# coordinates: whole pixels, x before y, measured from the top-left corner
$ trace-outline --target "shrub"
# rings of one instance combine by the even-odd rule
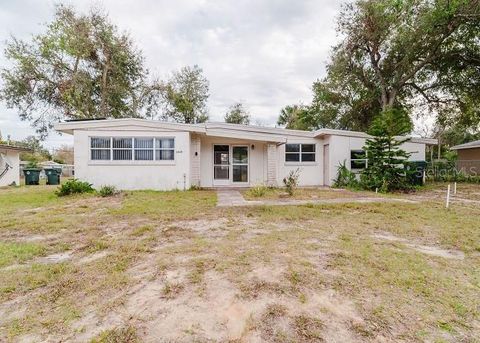
[[[200,186],[195,184],[192,184],[189,189],[189,190],[194,191],[204,190],[202,189],[204,188]]]
[[[60,186],[56,192],[57,196],[65,196],[73,194],[89,193],[94,192],[92,185],[87,182],[85,182],[75,179],[70,179]]]
[[[359,188],[359,183],[357,179],[355,174],[346,167],[346,161],[343,162],[343,163],[338,166],[336,179],[334,180],[333,187],[336,188]]]
[[[118,192],[115,186],[107,185],[103,186],[102,186],[99,191],[100,196],[105,197],[113,196],[114,195],[118,193]]]
[[[268,189],[266,186],[262,185],[258,185],[253,187],[248,190],[248,194],[254,197],[262,197],[266,194]]]
[[[33,159],[29,161],[26,167],[28,168],[26,169],[34,169],[38,168],[38,161]]]
[[[298,186],[299,176],[300,178],[300,170],[298,167],[297,169],[290,171],[288,175],[283,180],[283,182],[286,188],[288,194],[291,196],[293,195],[295,191]]]

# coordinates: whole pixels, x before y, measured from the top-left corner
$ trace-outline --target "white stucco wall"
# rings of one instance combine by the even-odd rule
[[[167,190],[189,188],[191,183],[198,184],[198,179],[201,187],[211,187],[216,186],[213,181],[213,144],[244,145],[249,146],[249,183],[228,183],[224,186],[250,186],[268,184],[268,142],[197,135],[187,132],[164,129],[160,130],[130,127],[129,129],[119,128],[88,130],[75,130],[74,135],[75,157],[75,173],[77,178],[90,182],[97,188],[103,185],[113,185],[119,189],[127,190],[144,189]],[[350,151],[362,149],[365,143],[365,138],[329,135],[318,139],[298,136],[287,136],[287,143],[296,144],[316,144],[316,162],[285,162],[285,144],[276,145],[275,171],[277,186],[283,186],[282,180],[290,171],[300,168],[299,186],[324,186],[324,167],[328,170],[327,185],[331,185],[337,174],[337,168],[344,160],[350,168]],[[90,161],[90,137],[175,137],[175,161]],[[401,147],[411,153],[410,160],[425,160],[425,144],[407,142]],[[324,162],[324,146],[329,145],[329,160]],[[17,179],[0,182],[18,182],[18,162],[17,169],[10,173]],[[192,141],[191,136],[200,139]],[[11,159],[18,160],[18,154]],[[198,156],[193,156],[199,150]]]
[[[346,166],[350,169],[350,154],[351,150],[362,150],[367,139],[363,138],[342,136],[334,136],[332,135],[325,139],[325,144],[329,144],[329,176],[330,182],[326,185],[331,186],[337,175],[337,169],[341,163],[346,162]],[[406,142],[401,145],[402,149],[412,154],[408,160],[415,161],[421,161],[425,160],[425,144],[419,143]]]
[[[13,183],[20,186],[20,177],[19,164],[20,160],[18,151],[6,150],[2,150],[0,147],[0,153],[6,156],[9,161],[13,165],[0,180],[0,187],[11,185]],[[0,163],[0,175],[4,169],[4,164]]]
[[[76,130],[74,134],[75,164],[75,177],[93,184],[96,189],[104,185],[111,185],[123,190],[129,190],[152,189],[157,190],[188,189],[190,185],[190,136],[189,132],[165,131],[105,130]],[[173,137],[175,141],[175,161],[90,161],[90,137]]]
[[[283,186],[283,178],[287,176],[291,171],[299,168],[300,172],[299,181],[299,186],[318,186],[323,184],[323,148],[323,139],[318,139],[299,137],[289,137],[287,141],[288,144],[316,144],[315,153],[315,162],[285,162],[285,144],[280,145],[277,150],[278,151],[277,166],[277,182],[279,186]]]

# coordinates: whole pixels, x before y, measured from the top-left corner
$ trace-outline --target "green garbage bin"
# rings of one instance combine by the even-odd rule
[[[39,178],[41,170],[42,169],[36,168],[24,168],[23,171],[25,178],[25,184],[28,185],[39,185]]]
[[[44,169],[47,180],[47,185],[58,185],[60,184],[60,180],[61,170],[54,168],[46,168]]]
[[[413,185],[420,186],[424,184],[424,176],[427,165],[427,161],[408,161],[406,164],[407,175],[409,183]]]

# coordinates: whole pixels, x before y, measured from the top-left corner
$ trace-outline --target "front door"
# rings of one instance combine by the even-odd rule
[[[213,165],[213,186],[244,185],[248,184],[249,180],[249,148],[247,145],[243,146],[237,145],[233,146],[229,145],[215,144],[213,147],[214,152]]]
[[[323,179],[324,177],[323,183],[325,186],[329,186],[330,185],[329,166],[329,145],[327,144],[328,145],[324,145],[323,156]]]
[[[229,185],[230,181],[230,145],[214,145],[214,158],[213,162],[214,174],[214,186]]]
[[[232,179],[233,183],[239,183],[248,184],[248,171],[249,167],[248,154],[248,146],[232,146]]]

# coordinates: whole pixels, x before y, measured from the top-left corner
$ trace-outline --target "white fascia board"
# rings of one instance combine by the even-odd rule
[[[237,131],[246,132],[252,132],[269,134],[286,135],[291,135],[305,137],[313,137],[313,132],[309,131],[299,130],[294,130],[281,128],[258,126],[250,125],[234,124],[224,123],[210,122],[206,122],[205,125],[207,129],[217,129]]]
[[[428,145],[434,145],[438,144],[438,140],[437,139],[429,138],[414,137],[410,137],[409,141],[415,143],[425,144]]]
[[[78,121],[58,123],[54,125],[56,131],[72,134],[74,130],[80,130],[113,129],[117,128],[121,130],[131,126],[140,127],[140,129],[148,129],[153,130],[160,129],[164,129],[176,131],[183,131],[205,133],[205,128],[198,125],[183,124],[149,120],[141,119],[128,118],[124,119],[99,120],[85,121]]]
[[[462,150],[471,149],[480,148],[480,144],[478,145],[464,146],[458,145],[460,146],[454,146],[449,149],[451,150]]]
[[[335,136],[343,136],[352,137],[363,138],[367,139],[373,137],[365,132],[352,131],[344,130],[324,129],[320,129],[315,132],[315,137],[330,136],[328,135]],[[429,145],[433,145],[438,144],[438,139],[404,136],[397,136],[396,139],[399,140],[408,140],[409,142]]]
[[[352,131],[345,130],[329,129],[320,129],[313,132],[315,138],[316,137],[320,137],[332,135],[335,136],[346,136],[351,137],[368,138],[371,136],[364,132]]]
[[[207,136],[227,138],[237,139],[251,141],[249,140],[269,142],[282,143],[286,142],[286,136],[267,134],[261,134],[254,132],[240,132],[237,130],[208,129],[207,129],[206,134]]]

